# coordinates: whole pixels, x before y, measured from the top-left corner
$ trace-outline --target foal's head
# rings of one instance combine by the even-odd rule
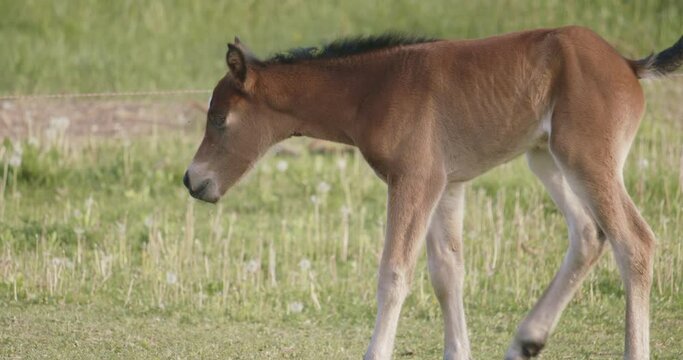
[[[218,83],[213,91],[209,106],[204,137],[195,155],[184,176],[184,183],[193,197],[208,202],[215,202],[246,173],[269,147],[286,136],[282,134],[282,128],[287,122],[286,116],[271,109],[255,90],[259,79],[258,69],[263,65],[251,55],[244,45],[236,38],[234,44],[229,44],[226,59],[229,71]]]

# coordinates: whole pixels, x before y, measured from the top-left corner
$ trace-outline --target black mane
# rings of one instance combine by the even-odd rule
[[[381,35],[371,36],[360,36],[338,39],[318,47],[303,47],[291,49],[284,52],[277,53],[265,62],[267,63],[277,63],[288,64],[306,60],[339,58],[397,46],[408,45],[437,41],[437,39],[426,37],[412,36],[395,33],[386,33]]]

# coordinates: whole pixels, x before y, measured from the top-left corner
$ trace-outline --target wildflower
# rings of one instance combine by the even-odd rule
[[[251,260],[247,262],[245,266],[245,270],[249,273],[254,273],[258,271],[260,267],[260,262],[256,260]]]
[[[93,200],[92,195],[91,195],[85,200],[85,204],[86,208],[92,208],[92,207],[94,204],[94,198]]]
[[[54,129],[58,131],[63,131],[65,130],[69,127],[70,123],[70,119],[67,117],[61,116],[59,117],[54,117],[50,119],[50,121],[49,126]]]
[[[55,267],[65,267],[71,269],[73,269],[74,265],[72,261],[67,258],[63,258],[55,257],[56,258],[51,259],[51,265]]]
[[[277,162],[276,167],[278,171],[283,173],[288,169],[288,165],[287,161],[283,160],[281,160]]]
[[[173,272],[169,272],[171,271],[167,272],[166,273],[166,283],[170,285],[173,285],[177,283],[177,275]]]
[[[83,235],[85,231],[84,229],[80,227],[76,227],[75,229],[74,227],[74,232],[78,237],[79,235],[79,237]]]
[[[317,189],[318,192],[323,194],[329,192],[331,188],[331,187],[327,182],[323,181],[318,184]]]
[[[13,152],[9,159],[9,164],[11,167],[18,168],[21,164],[22,160],[23,150],[20,143],[15,143],[11,146],[13,146]]]
[[[311,267],[311,261],[305,258],[299,262],[299,266],[302,271],[306,271],[310,269]]]
[[[310,201],[314,204],[318,204],[319,200],[317,196],[316,195],[312,195],[310,198]]]
[[[21,143],[17,142],[16,142],[12,145],[13,147],[14,153],[19,155],[20,157],[23,153],[23,149]]]
[[[649,166],[649,161],[646,159],[641,159],[638,161],[638,165],[639,169],[643,170],[648,168]]]
[[[298,301],[294,301],[296,302],[289,303],[288,308],[289,312],[292,313],[300,313],[302,312],[304,307],[303,303],[302,303]]]
[[[347,166],[347,162],[345,158],[339,158],[337,162],[337,168],[341,171],[345,170]]]
[[[12,154],[9,160],[9,166],[14,167],[12,168],[17,168],[21,166],[22,160],[21,154],[17,154],[16,152]]]

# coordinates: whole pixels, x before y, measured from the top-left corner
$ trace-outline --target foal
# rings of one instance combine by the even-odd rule
[[[356,146],[388,188],[387,230],[379,271],[377,321],[365,359],[390,359],[400,310],[409,289],[411,276],[421,244],[426,236],[430,277],[444,315],[445,359],[471,359],[462,298],[463,285],[462,230],[465,182],[525,152],[531,170],[539,177],[568,222],[570,245],[561,268],[537,304],[521,324],[504,358],[525,359],[538,355],[570,299],[609,243],[617,260],[626,293],[625,359],[649,359],[649,299],[655,238],[626,191],[622,175],[624,162],[644,111],[644,97],[638,78],[661,76],[677,69],[683,61],[683,37],[672,48],[638,61],[626,59],[594,32],[579,26],[521,32],[479,40],[451,41],[402,37],[390,35],[337,41],[320,48],[297,49],[263,61],[255,58],[237,38],[228,48],[226,59],[230,71],[217,84],[212,94],[204,138],[183,180],[193,197],[215,203],[272,145],[289,137],[303,135]]]

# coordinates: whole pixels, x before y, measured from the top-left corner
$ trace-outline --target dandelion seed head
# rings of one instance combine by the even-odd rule
[[[341,158],[339,159],[338,159],[336,164],[338,169],[341,171],[345,170],[347,166],[347,162],[345,158]]]
[[[56,257],[51,259],[51,265],[54,267],[67,267],[65,268],[73,269],[74,265],[72,261],[70,259],[66,258],[65,258]]]
[[[276,165],[276,169],[280,172],[285,172],[288,168],[288,162],[284,160],[279,160]]]
[[[50,119],[49,124],[50,127],[57,130],[58,131],[63,131],[67,129],[69,127],[70,123],[70,119],[68,117],[62,116],[58,116],[60,117],[54,117]]]
[[[22,158],[20,154],[17,154],[15,151],[10,157],[8,162],[10,167],[16,168],[20,167],[22,162]]]
[[[15,142],[12,144],[13,152],[14,154],[18,154],[19,156],[23,155],[23,148],[20,142]]]
[[[260,268],[260,262],[252,259],[247,262],[245,266],[245,270],[249,273],[253,273],[257,272]]]
[[[178,279],[176,274],[173,272],[168,271],[167,273],[166,271],[166,283],[170,285],[172,285],[176,284]]]
[[[311,261],[305,258],[299,262],[299,266],[302,271],[306,271],[310,269],[311,267]]]
[[[288,308],[289,312],[292,313],[300,313],[303,311],[304,307],[303,303],[299,302],[300,301],[297,301],[289,303]]]
[[[318,184],[317,189],[317,191],[322,194],[324,194],[330,191],[331,187],[327,182],[323,181],[322,181]]]

